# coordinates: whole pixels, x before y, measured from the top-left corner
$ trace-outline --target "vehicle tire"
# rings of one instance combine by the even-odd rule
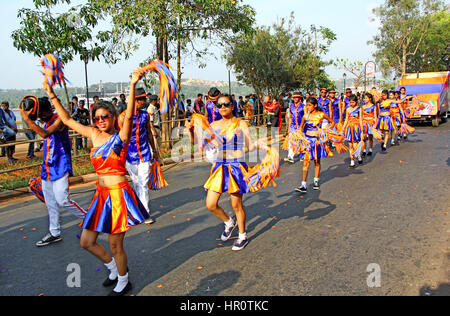
[[[439,127],[440,122],[440,118],[439,114],[435,116],[432,120],[432,126],[435,127]]]
[[[442,123],[446,123],[448,119],[448,112],[445,112],[444,116],[442,116]]]

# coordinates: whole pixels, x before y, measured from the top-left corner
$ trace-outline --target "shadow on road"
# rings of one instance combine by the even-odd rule
[[[241,276],[241,273],[233,270],[234,271],[229,271],[221,273],[217,273],[209,276],[200,281],[200,283],[198,287],[185,295],[188,296],[217,296],[224,290],[233,286]]]

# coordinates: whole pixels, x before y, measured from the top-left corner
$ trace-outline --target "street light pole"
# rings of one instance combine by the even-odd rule
[[[231,65],[227,65],[228,74],[229,84],[229,95],[231,96],[232,91],[231,90],[231,73],[232,67]]]
[[[346,86],[346,82],[347,74],[345,73],[343,75],[344,83],[344,87],[343,91],[344,89],[344,93],[345,95]]]

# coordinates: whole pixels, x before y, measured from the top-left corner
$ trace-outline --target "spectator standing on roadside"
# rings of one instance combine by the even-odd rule
[[[97,105],[99,101],[99,97],[98,96],[94,96],[93,99],[94,103],[90,105],[90,109],[92,112],[92,108],[96,105]]]
[[[238,109],[238,116],[240,117],[244,117],[245,105],[245,103],[242,96],[239,96]]]
[[[28,160],[33,160],[37,158],[34,154],[35,143],[29,143],[28,150],[26,158]],[[33,130],[29,130],[25,132],[25,136],[26,136],[28,140],[35,140],[36,136],[36,132],[33,131]],[[27,122],[23,122],[23,125],[24,129],[29,129],[29,126],[25,123]]]
[[[5,126],[3,128],[6,140],[6,141],[11,142],[16,141],[16,135],[18,131],[17,128],[16,117],[13,111],[9,110],[9,102],[3,101],[1,105],[3,112],[2,114]],[[8,162],[11,164],[19,160],[13,157],[15,150],[15,146],[8,146],[5,150],[8,158]]]
[[[77,122],[85,126],[89,126],[90,124],[90,111],[84,108],[85,104],[84,100],[79,101],[79,105],[74,114],[73,119]],[[76,148],[79,149],[83,149],[83,138],[79,135],[76,139]],[[84,148],[87,148],[87,138],[84,138]]]
[[[205,105],[203,101],[203,94],[198,94],[198,96],[194,103],[194,112],[200,114],[202,114],[203,108],[204,110]]]
[[[150,118],[150,122],[153,126],[155,130],[155,144],[159,144],[157,145],[160,146],[161,130],[161,119],[160,112],[158,104],[158,96],[156,95],[151,95],[149,98],[150,103],[148,107],[147,111],[149,114]]]
[[[125,94],[120,94],[119,99],[120,97],[120,100],[117,105],[117,109],[119,114],[126,110],[127,105],[126,98]]]
[[[188,119],[192,119],[193,111],[192,101],[193,100],[189,99],[185,102],[187,102],[186,109],[186,118]]]

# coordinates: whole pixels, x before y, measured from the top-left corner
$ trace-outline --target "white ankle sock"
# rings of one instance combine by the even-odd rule
[[[355,165],[355,161],[353,160],[352,159],[350,165],[353,166]]]
[[[306,181],[302,181],[301,185],[303,186],[301,187],[306,187],[307,186],[307,182]]]
[[[243,240],[247,238],[247,236],[246,232],[242,234],[240,232],[239,235],[239,239]]]
[[[110,280],[114,280],[117,279],[118,275],[118,272],[116,264],[114,257],[111,262],[105,265],[108,269],[110,272],[109,278]]]
[[[319,180],[319,178],[314,178],[314,182],[318,182]]]
[[[228,227],[230,227],[234,225],[234,222],[232,218],[230,218],[228,222],[225,222],[225,225]]]
[[[114,292],[120,293],[125,288],[128,283],[128,273],[124,276],[118,276],[118,281],[116,287],[114,288]]]

